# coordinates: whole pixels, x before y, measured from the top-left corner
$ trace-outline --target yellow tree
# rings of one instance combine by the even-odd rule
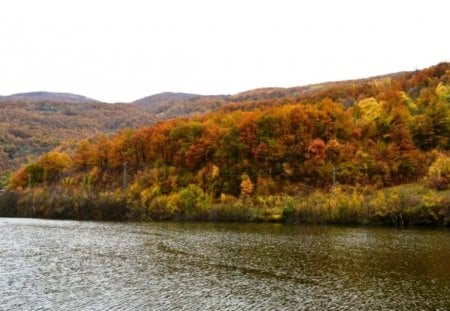
[[[242,183],[241,181],[240,187],[241,185],[241,194],[245,196],[251,196],[253,192],[253,184],[251,180],[247,174],[245,172],[241,177]]]
[[[93,148],[92,144],[87,140],[85,139],[80,141],[77,145],[77,146],[76,150],[72,158],[73,163],[75,167],[84,170],[89,166],[90,159],[92,158]]]
[[[57,180],[60,176],[63,171],[71,166],[71,161],[70,157],[66,154],[61,152],[52,151],[45,154],[37,161],[37,165],[41,166],[43,170],[43,182],[53,182]]]

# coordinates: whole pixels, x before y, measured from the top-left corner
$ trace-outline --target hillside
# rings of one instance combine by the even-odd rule
[[[191,100],[195,98],[201,97],[203,95],[184,93],[165,92],[157,94],[156,94],[145,97],[137,100],[133,102],[134,104],[142,106],[151,107],[151,106],[161,104],[168,103],[176,101],[184,101]]]
[[[443,63],[425,70],[362,80],[331,83],[290,89],[263,89],[236,95],[234,101],[214,112],[206,115],[168,120],[149,127],[123,130],[109,137],[80,141],[74,147],[48,153],[18,170],[10,181],[10,189],[25,189],[26,202],[33,205],[37,193],[42,206],[42,215],[84,215],[82,211],[73,211],[69,205],[58,211],[52,210],[56,203],[52,200],[65,200],[73,196],[89,197],[96,204],[95,211],[101,217],[144,219],[213,217],[214,213],[248,212],[248,206],[256,206],[257,214],[264,218],[261,213],[281,204],[283,212],[303,217],[304,208],[317,204],[319,211],[309,211],[308,217],[331,222],[352,220],[363,212],[373,221],[404,221],[407,214],[411,223],[424,221],[420,213],[425,213],[426,222],[434,214],[441,224],[447,221],[448,192],[430,197],[428,190],[423,190],[423,197],[414,197],[415,193],[397,192],[393,195],[373,191],[420,181],[424,186],[439,190],[446,190],[450,183],[450,64]],[[331,218],[324,206],[340,205],[344,210]],[[380,196],[370,215],[365,197]],[[331,188],[337,197],[318,196],[317,191],[326,191]],[[336,184],[344,189],[353,189],[351,193],[337,192]],[[305,205],[303,199],[307,195],[315,201]],[[83,206],[89,215],[93,217],[88,206]],[[402,209],[410,205],[415,209],[408,211]],[[65,193],[61,199],[55,193]],[[398,203],[389,203],[393,197]],[[407,203],[411,196],[415,201]]]
[[[190,116],[199,115],[212,112],[225,107],[230,111],[238,109],[248,110],[249,109],[270,107],[282,104],[287,100],[315,102],[325,97],[329,97],[347,106],[355,102],[359,97],[369,95],[364,93],[372,88],[372,85],[382,83],[387,79],[399,79],[408,80],[415,72],[400,72],[386,75],[346,81],[328,82],[303,86],[284,88],[260,88],[246,91],[232,95],[203,95],[183,93],[174,93],[168,92],[152,95],[133,102],[162,120],[180,116]]]
[[[52,102],[75,103],[94,103],[100,101],[80,95],[68,93],[49,92],[41,91],[35,92],[19,93],[7,96],[0,96],[0,103],[5,101],[10,102],[14,101],[29,102]]]
[[[51,101],[39,101],[33,96],[33,100],[22,101],[16,98],[0,101],[0,172],[15,168],[22,164],[30,157],[35,157],[56,147],[65,140],[75,140],[101,133],[112,133],[121,128],[128,127],[137,127],[153,123],[155,119],[152,114],[144,111],[137,106],[128,104],[108,104],[91,102],[60,102],[56,99]]]
[[[0,169],[4,172],[12,168],[17,168],[26,158],[36,156],[53,148],[65,140],[87,137],[99,133],[111,133],[123,127],[138,127],[174,117],[200,115],[219,110],[226,112],[241,110],[263,109],[282,105],[288,102],[303,102],[316,103],[326,97],[347,107],[352,105],[360,99],[377,95],[377,86],[388,80],[403,83],[402,87],[407,95],[414,99],[418,98],[420,88],[415,84],[426,83],[423,78],[425,71],[398,73],[358,80],[333,82],[289,88],[264,88],[247,91],[233,95],[205,95],[166,92],[146,97],[127,105],[121,104],[113,106],[101,103],[84,96],[67,93],[37,92],[23,93],[0,97],[0,142]],[[431,70],[443,71],[448,64],[443,64]]]

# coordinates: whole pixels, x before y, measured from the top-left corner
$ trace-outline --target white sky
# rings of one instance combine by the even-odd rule
[[[231,94],[259,87],[276,86],[288,87],[332,80],[351,79],[404,70],[414,70],[450,60],[450,0],[409,1],[383,0],[358,1],[340,0],[296,0],[254,0],[150,0],[146,1],[128,0],[117,1],[79,0],[1,0],[0,5],[0,95],[39,90],[76,93],[109,102],[130,101],[159,92],[172,91],[206,94]]]

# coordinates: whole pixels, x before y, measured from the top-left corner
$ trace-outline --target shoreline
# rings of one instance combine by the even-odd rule
[[[406,184],[390,188],[378,189],[337,188],[333,191],[315,190],[308,194],[293,196],[284,194],[236,198],[231,196],[224,196],[214,199],[198,191],[186,200],[175,200],[172,194],[156,196],[148,201],[133,197],[128,191],[121,190],[101,192],[92,189],[36,188],[19,191],[7,191],[0,194],[0,217],[15,217],[72,220],[111,221],[134,221],[143,222],[154,221],[248,223],[276,223],[300,225],[305,224],[322,225],[394,227],[400,228],[421,227],[450,227],[450,190],[440,191],[429,189],[420,184]]]
[[[72,219],[51,218],[33,217],[22,217],[18,216],[14,217],[4,216],[0,216],[0,223],[3,221],[8,222],[8,220],[20,222],[21,221],[33,221],[68,222],[81,223],[85,222],[89,223],[122,224],[162,224],[211,225],[253,225],[257,226],[272,225],[299,227],[324,228],[336,228],[359,229],[389,229],[402,231],[415,230],[425,231],[430,230],[446,231],[450,230],[450,225],[418,225],[399,227],[383,224],[343,224],[321,223],[300,223],[278,222],[250,221],[246,222],[242,221],[206,220],[168,219],[170,220],[112,220]]]

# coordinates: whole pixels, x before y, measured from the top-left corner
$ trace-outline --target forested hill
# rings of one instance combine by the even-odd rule
[[[413,75],[417,75],[417,72],[402,72],[367,78],[347,81],[328,82],[310,85],[284,88],[278,87],[269,87],[250,90],[232,95],[204,95],[184,93],[178,93],[166,92],[149,96],[132,102],[138,105],[145,110],[154,114],[159,119],[166,119],[181,116],[190,116],[203,114],[212,112],[224,107],[231,109],[242,109],[246,110],[258,107],[269,107],[281,104],[287,100],[299,102],[301,101],[316,102],[326,97],[329,97],[345,106],[349,106],[362,97],[371,96],[367,91],[371,89],[370,84],[384,83],[383,81],[391,79],[410,80]],[[412,93],[417,92],[417,89],[404,85],[408,88],[407,93]],[[415,98],[418,94],[410,94]]]
[[[11,181],[11,188],[25,188],[30,185],[66,185],[71,188],[86,185],[99,191],[118,189],[124,186],[123,176],[126,165],[126,186],[139,197],[148,191],[154,191],[155,197],[176,194],[193,185],[213,199],[226,195],[237,197],[281,193],[294,193],[303,187],[326,188],[336,182],[342,185],[365,185],[384,187],[417,181],[427,174],[437,159],[446,165],[439,168],[439,181],[445,188],[450,175],[447,158],[450,144],[450,65],[444,62],[429,69],[376,79],[329,84],[313,92],[310,87],[301,95],[255,101],[239,102],[202,116],[174,119],[133,130],[127,129],[111,136],[81,141],[66,152],[50,152],[16,172]]]
[[[233,95],[210,95],[206,96],[195,94],[166,92],[146,97],[129,104],[106,104],[85,96],[68,93],[44,92],[44,91],[14,94],[7,96],[0,96],[0,186],[5,180],[9,170],[16,169],[28,159],[32,159],[54,148],[63,142],[72,139],[76,140],[103,133],[109,134],[126,127],[134,128],[175,117],[199,115],[212,112],[225,107],[230,111],[238,109],[250,110],[256,107],[261,108],[275,106],[281,104],[287,100],[294,102],[305,100],[313,102],[325,97],[331,97],[336,101],[345,105],[352,104],[357,100],[356,96],[369,96],[370,94],[362,95],[362,89],[366,85],[384,78],[414,74],[412,73],[400,73],[382,77],[378,77],[361,80],[319,84],[307,86],[290,88],[265,88],[248,91]],[[346,97],[342,96],[343,89],[348,88],[360,88],[355,91],[345,91]],[[417,92],[413,88],[410,92]]]
[[[142,106],[146,106],[149,107],[162,104],[178,101],[185,101],[195,99],[201,97],[201,95],[196,94],[182,93],[165,92],[157,94],[156,94],[145,97],[137,100],[132,103]]]
[[[11,102],[15,101],[28,102],[52,102],[75,103],[94,103],[100,101],[80,95],[69,93],[50,92],[42,91],[35,92],[19,93],[7,96],[0,96],[0,102],[6,102],[4,101]]]
[[[15,97],[0,102],[0,175],[12,168],[17,168],[26,161],[27,157],[35,157],[56,147],[61,143],[68,140],[75,140],[102,133],[112,133],[123,127],[136,127],[151,124],[156,120],[153,114],[144,111],[136,105],[124,104],[109,104],[93,102],[62,102],[58,100],[39,100],[35,97],[24,99],[24,97]]]

